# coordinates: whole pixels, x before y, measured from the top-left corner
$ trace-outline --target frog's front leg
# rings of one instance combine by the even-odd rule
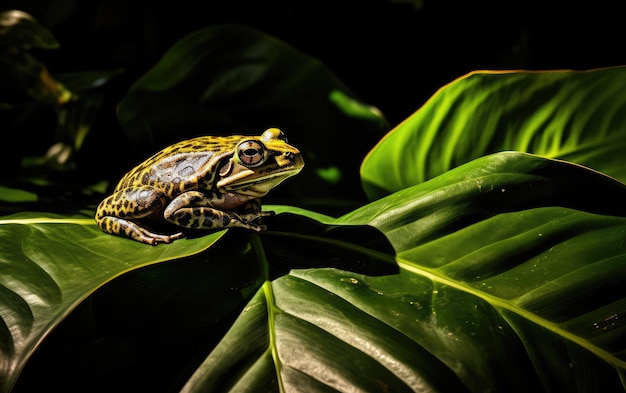
[[[224,211],[212,206],[214,201],[201,192],[197,191],[188,191],[174,198],[167,207],[164,212],[164,218],[170,222],[183,227],[197,229],[205,229],[235,227],[240,227],[250,229],[257,231],[266,230],[265,226],[259,223],[262,218],[274,215],[274,212],[264,212],[260,211],[260,203],[256,202],[248,202],[240,212]]]
[[[121,236],[152,245],[159,243],[169,243],[185,236],[181,231],[167,235],[155,233],[142,226],[138,220],[149,216],[162,209],[167,200],[163,191],[146,186],[142,186],[121,190],[104,199],[97,208],[96,219],[98,225],[104,232]]]

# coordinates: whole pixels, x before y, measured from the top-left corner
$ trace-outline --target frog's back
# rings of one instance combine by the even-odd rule
[[[218,164],[226,157],[231,155],[242,136],[203,136],[179,142],[169,146],[158,152],[128,172],[120,181],[116,187],[116,191],[140,185],[148,185],[162,188],[172,195],[189,190],[197,188],[198,180],[202,179],[206,184],[212,184]]]

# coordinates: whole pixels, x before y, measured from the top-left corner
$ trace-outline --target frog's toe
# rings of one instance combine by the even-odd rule
[[[183,232],[179,232],[169,235],[169,237],[171,240],[172,241],[183,238],[187,237],[186,236]]]
[[[154,242],[153,245],[155,245],[159,243],[164,243],[168,244],[174,241],[175,240],[180,239],[185,237],[185,234],[181,232],[177,232],[169,235],[153,234],[152,233],[152,238]]]
[[[135,233],[133,237],[132,234],[130,237],[138,241],[151,245],[156,245],[160,243],[168,244],[178,239],[185,237],[184,233],[180,232],[175,233],[167,235],[150,232],[151,231],[144,230],[139,233]]]
[[[264,218],[268,218],[272,217],[276,215],[275,212],[271,211],[260,211],[262,212],[257,212],[249,215],[246,217],[248,221],[249,222],[256,223],[260,223]]]

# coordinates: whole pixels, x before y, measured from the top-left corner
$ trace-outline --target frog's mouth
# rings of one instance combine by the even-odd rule
[[[256,198],[266,195],[270,190],[288,178],[295,175],[300,172],[304,164],[300,154],[289,160],[288,164],[277,162],[277,165],[266,166],[259,170],[259,168],[250,168],[240,169],[236,174],[232,174],[217,181],[217,190],[231,192]]]

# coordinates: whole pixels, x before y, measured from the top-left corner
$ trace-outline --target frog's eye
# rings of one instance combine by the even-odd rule
[[[264,146],[259,142],[252,140],[248,141],[245,141],[240,144],[237,149],[237,154],[240,162],[244,165],[248,167],[253,167],[261,165],[265,160]]]

